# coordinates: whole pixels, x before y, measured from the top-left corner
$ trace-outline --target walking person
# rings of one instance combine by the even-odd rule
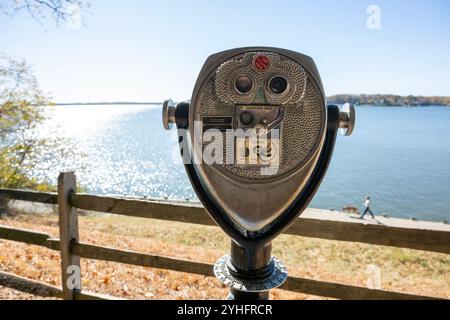
[[[364,199],[364,203],[365,209],[363,213],[360,217],[360,219],[364,219],[364,216],[369,212],[372,217],[372,219],[375,219],[375,217],[373,213],[370,208],[371,204],[370,196],[366,196]]]

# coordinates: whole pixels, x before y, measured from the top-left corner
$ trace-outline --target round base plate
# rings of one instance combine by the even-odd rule
[[[268,291],[271,289],[281,286],[286,280],[288,275],[287,270],[283,263],[275,257],[271,258],[274,268],[272,274],[265,278],[261,279],[252,279],[236,277],[230,273],[228,268],[227,263],[230,258],[229,255],[225,255],[217,261],[214,267],[214,275],[224,284],[234,289],[245,292],[255,292]]]

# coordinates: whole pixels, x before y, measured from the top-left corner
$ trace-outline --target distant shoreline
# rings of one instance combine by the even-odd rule
[[[327,97],[327,104],[338,104],[351,103],[356,106],[361,105],[392,107],[420,107],[437,106],[450,107],[450,97],[440,96],[415,96],[411,95],[407,96],[403,96],[387,94],[340,94]],[[118,101],[109,102],[61,102],[55,103],[53,104],[59,106],[80,105],[160,105],[164,102],[140,102]]]
[[[160,105],[164,102],[70,102],[68,103],[53,103],[53,105],[59,106],[78,105]]]
[[[327,97],[328,103],[333,104],[338,104],[351,103],[355,105],[369,105],[378,106],[401,107],[405,106],[416,107],[420,106],[424,107],[431,106],[450,106],[450,97],[440,96],[415,96],[411,95],[407,96],[403,96],[387,94],[362,94],[358,95],[352,94],[340,94]]]
[[[53,103],[50,105],[59,106],[85,106],[116,105],[162,105],[164,102],[95,102],[91,103],[90,102],[86,103]],[[404,107],[421,107],[425,108],[430,107],[450,107],[450,105],[429,104],[431,105],[405,105],[371,104],[366,104],[356,103],[355,106],[380,107],[397,107],[395,108]],[[343,103],[339,103],[331,101],[328,101],[328,104],[345,104]]]

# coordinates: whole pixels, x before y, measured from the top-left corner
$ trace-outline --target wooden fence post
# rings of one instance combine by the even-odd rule
[[[69,202],[69,195],[76,192],[76,177],[74,172],[61,172],[58,177],[58,205],[59,219],[60,241],[62,287],[64,300],[74,300],[77,292],[81,292],[81,280],[80,257],[73,254],[72,250],[75,243],[79,242],[78,221],[78,217],[77,208],[71,206]]]

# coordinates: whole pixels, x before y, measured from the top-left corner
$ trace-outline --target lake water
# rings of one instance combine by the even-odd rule
[[[339,136],[329,170],[310,207],[340,209],[348,204],[362,208],[362,198],[366,195],[371,195],[374,214],[386,213],[390,216],[440,221],[450,219],[450,108],[440,107],[413,108],[401,107],[357,107],[357,118],[356,129],[351,137]],[[51,111],[52,117],[39,131],[45,137],[67,137],[76,155],[63,160],[58,152],[50,151],[37,163],[33,175],[39,179],[55,183],[59,171],[71,169],[76,170],[78,183],[86,188],[89,193],[146,196],[152,198],[187,199],[196,201],[196,196],[191,187],[178,154],[176,132],[162,129],[160,106],[105,105],[101,106],[58,106]]]

